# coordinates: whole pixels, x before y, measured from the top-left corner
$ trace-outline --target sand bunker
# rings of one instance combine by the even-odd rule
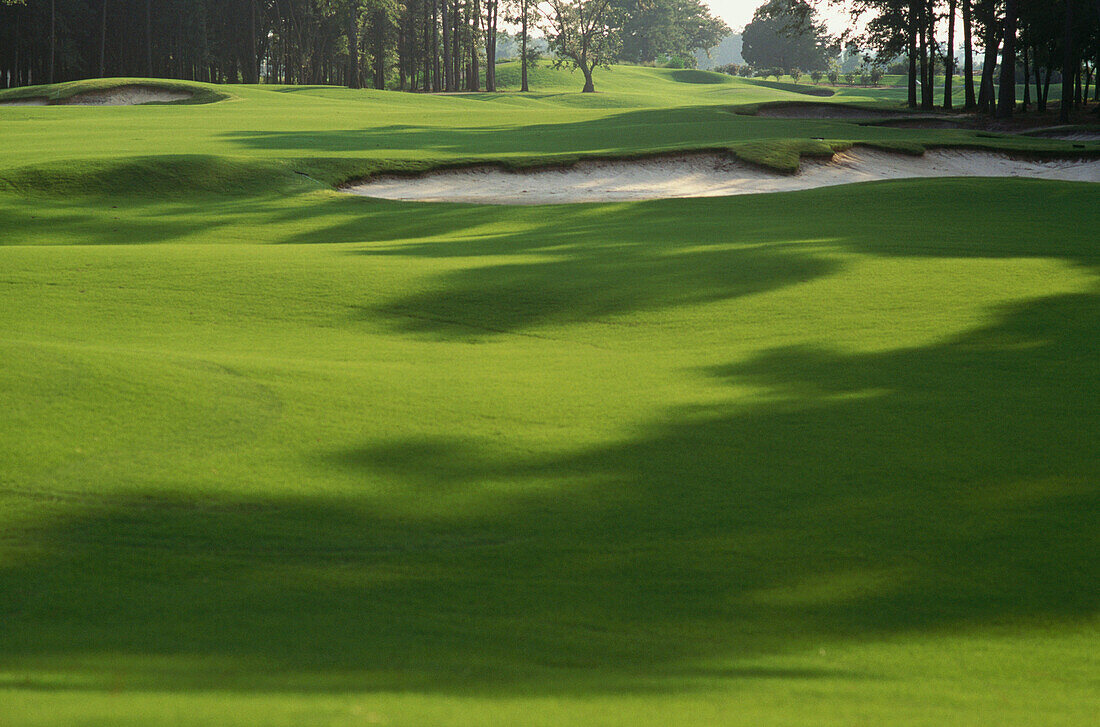
[[[193,93],[150,86],[122,86],[114,88],[77,94],[57,103],[69,105],[136,105],[148,103],[164,103],[190,99]]]
[[[0,100],[0,105],[15,106],[73,105],[107,106],[136,105],[151,103],[165,103],[190,99],[193,94],[189,92],[151,86],[130,85],[81,93],[65,99],[50,101],[42,97],[25,98],[8,100]]]
[[[823,160],[803,159],[802,170],[795,174],[783,174],[754,167],[716,154],[693,154],[637,160],[583,162],[567,168],[544,169],[527,172],[509,172],[488,166],[437,172],[418,177],[383,177],[344,187],[343,191],[358,195],[395,200],[503,204],[537,204],[624,201],[669,198],[724,196],[798,190],[877,180],[932,177],[1019,177],[1100,182],[1100,159],[1050,160],[1022,160],[988,152],[961,150],[936,150],[917,157],[860,148]]]

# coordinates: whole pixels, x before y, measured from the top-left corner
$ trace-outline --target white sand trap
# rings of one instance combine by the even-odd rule
[[[193,93],[150,86],[141,86],[133,85],[80,93],[56,103],[67,105],[88,105],[101,106],[134,105],[149,103],[163,103],[191,99]]]
[[[137,105],[149,103],[165,103],[190,99],[194,95],[189,92],[151,86],[130,85],[81,93],[68,98],[51,102],[43,97],[36,97],[7,100],[0,100],[0,105],[11,106],[76,105],[103,106]]]
[[[797,174],[783,174],[751,166],[716,154],[681,155],[638,160],[580,162],[573,166],[512,173],[491,166],[433,172],[419,177],[384,176],[344,187],[342,191],[369,197],[408,201],[481,203],[486,204],[538,204],[625,201],[670,198],[725,196],[798,190],[877,180],[932,177],[1021,177],[1100,182],[1100,159],[1048,160],[1023,160],[989,152],[962,150],[935,150],[918,157],[861,148],[835,155],[831,161],[804,159]]]

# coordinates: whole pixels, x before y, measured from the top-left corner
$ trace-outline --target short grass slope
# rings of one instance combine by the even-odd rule
[[[603,152],[650,153],[655,147],[716,144],[798,149],[816,137],[926,143],[969,132],[864,128],[839,122],[738,118],[724,104],[772,100],[781,92],[738,84],[679,83],[667,70],[615,69],[594,100],[551,87],[528,97],[426,97],[332,89],[230,88],[231,99],[210,105],[5,108],[1,112],[0,283],[0,722],[6,725],[279,725],[735,725],[800,727],[1090,724],[1098,710],[1100,452],[1093,441],[1100,416],[1100,250],[1089,231],[1100,227],[1095,184],[1034,180],[904,180],[773,195],[551,207],[411,204],[340,196],[328,183],[366,169]],[[1072,149],[1072,142],[1031,138],[1036,149]]]

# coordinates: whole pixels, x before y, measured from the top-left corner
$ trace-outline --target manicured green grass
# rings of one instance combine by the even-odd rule
[[[0,179],[0,584],[0,724],[9,725],[917,725],[1080,725],[1094,718],[1100,649],[1098,511],[1100,391],[1100,255],[1095,185],[1021,180],[911,180],[751,197],[523,208],[398,203],[340,196],[321,183],[367,170],[491,157],[522,163],[584,153],[642,153],[679,144],[813,150],[812,138],[904,142],[973,135],[735,117],[723,106],[788,98],[780,91],[730,84],[676,83],[665,70],[615,69],[594,101],[552,86],[571,78],[545,67],[533,98],[429,97],[324,89],[229,88],[234,99],[204,106],[0,109]],[[1005,142],[1066,149],[1042,139]]]

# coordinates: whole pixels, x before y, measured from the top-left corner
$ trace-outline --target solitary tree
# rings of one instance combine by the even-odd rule
[[[592,74],[596,67],[609,66],[620,48],[616,14],[611,0],[547,0],[539,8],[543,21],[543,31],[555,56],[555,65],[569,64],[579,69],[585,78],[583,92],[590,93],[595,91]]]

